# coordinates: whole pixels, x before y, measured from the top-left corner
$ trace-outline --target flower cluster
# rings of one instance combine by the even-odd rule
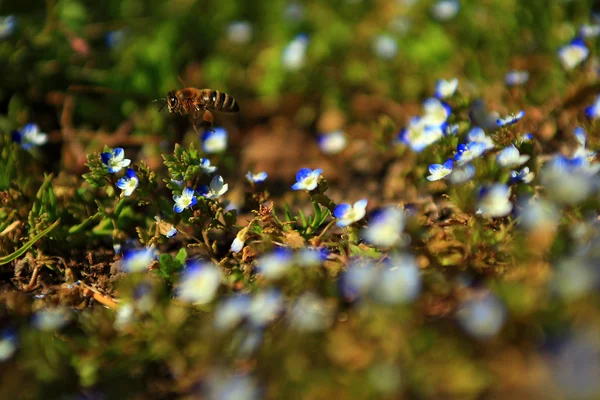
[[[448,119],[452,112],[451,107],[446,103],[436,98],[429,98],[424,103],[424,112],[422,116],[416,116],[411,118],[407,127],[403,128],[398,136],[398,141],[407,145],[415,152],[420,152],[430,145],[438,141],[447,133],[448,123]],[[443,94],[448,95],[447,88]]]

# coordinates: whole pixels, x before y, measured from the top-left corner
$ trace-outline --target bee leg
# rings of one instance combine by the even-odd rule
[[[212,129],[213,121],[213,115],[209,110],[205,110],[202,116],[202,121],[204,126],[205,125],[210,131],[214,132],[214,129]]]

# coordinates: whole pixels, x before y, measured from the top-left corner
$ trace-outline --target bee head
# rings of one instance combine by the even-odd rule
[[[177,97],[174,92],[169,92],[167,96],[166,100],[168,107],[170,113],[174,112],[177,108],[179,103],[179,101]]]

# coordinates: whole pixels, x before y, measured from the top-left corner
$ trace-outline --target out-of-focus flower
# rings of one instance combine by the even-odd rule
[[[213,177],[209,185],[210,186],[202,186],[200,190],[200,194],[205,197],[209,199],[216,199],[228,191],[228,184],[225,184],[222,176],[218,175]]]
[[[105,43],[108,48],[113,49],[117,47],[121,43],[122,43],[125,36],[125,29],[120,29],[118,30],[110,31],[105,34],[104,39]]]
[[[589,55],[589,50],[586,46],[584,40],[580,37],[576,37],[568,44],[562,47],[558,51],[558,56],[562,64],[565,69],[570,70],[576,67],[584,61]]]
[[[216,329],[220,331],[229,330],[234,328],[240,324],[247,316],[251,301],[251,299],[248,295],[242,294],[234,295],[220,302],[215,311],[215,315],[214,324]]]
[[[466,165],[457,166],[453,168],[452,172],[449,176],[447,180],[451,183],[456,185],[468,182],[474,177],[475,173],[475,167],[471,164],[464,164]]]
[[[304,332],[314,332],[323,330],[328,326],[331,320],[331,313],[324,300],[321,299],[312,293],[304,293],[294,302],[289,315],[289,320],[291,328]]]
[[[256,327],[264,327],[279,317],[284,310],[283,298],[280,292],[274,289],[267,289],[254,294],[248,312],[248,319],[251,324]]]
[[[268,176],[266,172],[261,172],[254,174],[250,171],[246,174],[246,179],[251,183],[259,183],[263,182],[267,179],[267,175]]]
[[[478,206],[479,208],[478,213],[482,213],[485,217],[503,217],[509,214],[512,210],[513,206],[509,199],[511,192],[509,186],[502,184],[496,184],[484,187],[480,189]]]
[[[187,264],[179,283],[177,290],[178,297],[183,300],[192,303],[201,305],[210,303],[214,298],[221,283],[222,277],[221,271],[211,263],[195,261]]]
[[[312,267],[321,265],[327,258],[328,252],[325,247],[321,248],[308,247],[304,247],[296,253],[295,261],[299,266],[304,267]]]
[[[20,145],[25,150],[47,143],[48,137],[49,136],[45,133],[40,132],[38,125],[33,123],[29,123],[20,130],[16,130],[12,132],[12,140]]]
[[[286,248],[278,247],[273,252],[262,255],[257,259],[256,264],[257,271],[261,273],[266,279],[274,280],[283,277],[291,267],[293,261],[292,252]]]
[[[496,335],[502,327],[506,318],[506,311],[504,305],[499,301],[497,297],[490,293],[481,297],[473,298],[463,303],[460,307],[457,313],[458,321],[464,330],[471,335],[478,339],[487,339]]]
[[[597,96],[593,104],[585,108],[585,113],[588,118],[592,119],[596,119],[600,118],[600,95],[598,96]]]
[[[535,173],[531,171],[529,167],[525,167],[519,171],[511,171],[510,176],[510,183],[523,183],[527,184],[531,183],[535,176]]]
[[[522,119],[525,114],[525,113],[522,109],[519,113],[510,114],[503,118],[498,118],[497,120],[497,124],[500,128],[501,127],[512,125],[519,121],[521,119]]]
[[[525,163],[530,159],[530,155],[521,155],[518,149],[514,145],[510,145],[502,150],[497,156],[497,161],[500,166],[508,168],[513,168],[521,166]]]
[[[598,24],[582,24],[579,29],[579,35],[583,38],[592,38],[600,36],[600,25]]]
[[[469,113],[470,118],[473,123],[478,127],[487,131],[493,131],[498,129],[497,119],[499,118],[499,113],[495,111],[489,111],[487,105],[483,99],[476,99],[472,104]],[[468,140],[473,141],[472,138]]]
[[[458,81],[457,77],[447,81],[442,79],[436,82],[435,91],[435,96],[439,99],[445,99],[453,96],[456,91],[458,87]]]
[[[297,172],[296,177],[296,183],[292,187],[292,189],[297,190],[303,190],[312,191],[317,187],[319,179],[322,173],[322,169],[315,169],[314,171],[308,168],[302,168]]]
[[[470,142],[483,143],[485,147],[485,151],[487,151],[495,148],[495,144],[491,138],[485,134],[484,130],[480,127],[475,127],[468,132],[467,139]]]
[[[121,302],[115,316],[115,320],[113,325],[115,329],[120,330],[124,329],[132,323],[134,319],[135,309],[133,303],[129,303],[121,304]]]
[[[319,135],[318,139],[318,143],[319,147],[323,153],[328,154],[337,154],[344,150],[347,144],[347,141],[345,133],[341,131],[336,131],[332,132]]]
[[[600,380],[597,379],[600,374],[600,352],[597,339],[597,335],[594,331],[588,332],[581,332],[577,332],[565,343],[561,347],[555,359],[549,363],[552,367],[554,377],[553,381],[557,384],[558,390],[555,394],[557,398],[574,399],[589,399],[600,398]]]
[[[458,13],[460,9],[460,5],[458,0],[438,0],[435,4],[431,6],[431,14],[436,20],[444,22],[453,19]]]
[[[459,124],[448,124],[445,129],[444,133],[446,136],[450,135],[454,135],[458,133],[459,128]]]
[[[307,34],[299,34],[289,43],[286,46],[283,50],[282,57],[283,66],[287,69],[293,71],[299,70],[301,68],[305,65],[306,57],[306,53],[308,46],[309,40]]]
[[[505,82],[507,86],[517,86],[524,85],[529,79],[530,75],[528,71],[512,70],[505,74]]]
[[[302,20],[304,17],[305,10],[303,4],[297,1],[293,1],[288,3],[284,10],[284,14],[285,18],[291,21],[296,22]]]
[[[252,35],[253,31],[252,26],[249,21],[234,21],[229,24],[227,28],[227,37],[230,42],[238,44],[246,44],[252,39]]]
[[[207,400],[256,400],[261,398],[259,389],[251,377],[245,375],[223,376],[222,374],[210,376],[207,383],[207,390],[204,394]]]
[[[591,150],[587,149],[586,145],[587,141],[587,136],[584,129],[581,127],[576,127],[574,133],[574,135],[579,145],[575,151],[573,157],[576,158],[580,158],[585,159],[590,164],[595,158],[597,154],[596,152]]]
[[[405,303],[414,300],[418,295],[420,291],[421,283],[419,268],[414,257],[407,254],[395,254],[387,261],[376,282],[374,288],[374,294],[375,298],[382,302],[392,304]]]
[[[368,203],[367,199],[361,199],[352,205],[345,203],[337,205],[333,213],[334,217],[338,219],[336,223],[338,226],[343,227],[349,226],[351,224],[360,220],[365,216],[367,203]]]
[[[181,213],[185,209],[192,207],[197,203],[197,199],[196,199],[194,190],[189,187],[183,188],[182,195],[173,195],[173,199],[175,203],[174,206],[174,211],[177,213]]]
[[[451,174],[454,164],[454,159],[449,159],[443,164],[431,164],[429,167],[429,171],[430,175],[426,178],[430,181],[435,181],[443,179]]]
[[[133,249],[125,252],[122,260],[121,267],[123,271],[128,272],[141,272],[146,271],[149,266],[156,258],[156,253],[154,247],[148,247],[141,249]]]
[[[444,133],[443,127],[439,125],[427,125],[421,117],[413,117],[410,121],[408,126],[402,129],[398,137],[399,141],[407,145],[415,152],[420,152],[430,145],[441,139],[443,137]]]
[[[534,138],[533,134],[529,133],[523,133],[525,134],[521,134],[516,140],[516,145],[519,146],[524,143],[531,142],[535,139]]]
[[[596,175],[600,168],[600,164],[594,163],[590,163],[588,159],[583,157],[575,158],[568,158],[562,155],[557,155],[546,163],[540,171],[540,179],[545,188],[548,195],[551,199],[560,203],[574,205],[584,200],[597,188],[599,183]]]
[[[236,237],[232,243],[230,249],[232,252],[237,253],[242,250],[247,239],[249,230],[249,227],[246,227],[242,229],[237,233]]]
[[[375,37],[373,43],[373,50],[375,54],[379,57],[383,59],[393,59],[397,55],[398,47],[396,40],[391,36],[386,34],[382,34]]]
[[[17,349],[17,337],[14,331],[10,330],[5,330],[0,333],[0,362],[6,361],[6,360],[10,359]]]
[[[124,150],[121,148],[116,148],[108,152],[103,152],[101,155],[102,162],[106,165],[110,173],[114,173],[119,172],[122,168],[126,168],[130,165],[131,161],[130,159],[124,159]]]
[[[442,127],[442,131],[444,131],[445,125],[452,112],[451,106],[437,98],[429,98],[423,102],[424,112],[422,119],[422,122],[427,125],[438,126]]]
[[[467,144],[459,144],[457,147],[457,151],[454,159],[457,163],[458,166],[464,165],[481,156],[486,150],[487,145],[482,142],[470,142]]]
[[[520,209],[518,222],[521,227],[530,230],[542,228],[548,231],[557,225],[560,214],[556,206],[548,200],[527,198],[519,200]]]
[[[9,37],[13,34],[16,27],[16,17],[13,15],[9,15],[4,17],[0,17],[0,40],[3,40]]]
[[[368,226],[362,231],[362,237],[368,242],[376,246],[387,248],[395,245],[399,243],[406,223],[406,215],[404,211],[394,206],[389,206],[377,211],[370,220]]]
[[[210,154],[223,152],[227,149],[228,139],[228,133],[226,129],[221,127],[215,127],[214,131],[208,130],[203,134],[202,139],[202,145],[204,152]]]
[[[347,269],[342,276],[340,280],[340,289],[345,300],[350,301],[354,301],[370,293],[378,277],[378,271],[371,262],[354,260],[350,262],[350,263]]]
[[[116,182],[116,186],[121,189],[124,196],[130,196],[133,192],[138,186],[139,180],[134,170],[130,168],[128,168],[125,175]]]
[[[212,166],[210,160],[206,158],[201,158],[200,161],[199,165],[201,172],[205,173],[205,174],[209,175],[213,173],[217,170],[217,166]]]
[[[55,331],[60,329],[66,325],[69,322],[70,316],[67,310],[63,307],[59,307],[49,308],[45,308],[39,311],[34,314],[32,323],[34,327],[40,330],[45,331]]]

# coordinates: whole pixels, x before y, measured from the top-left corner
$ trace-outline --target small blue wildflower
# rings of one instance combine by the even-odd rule
[[[56,307],[40,309],[42,310],[36,312],[33,317],[32,323],[35,328],[40,330],[49,332],[58,330],[65,326],[69,322],[70,316],[67,310],[61,306]]]
[[[251,298],[247,295],[243,294],[239,294],[228,297],[220,302],[215,311],[214,323],[216,330],[223,331],[232,329],[239,325],[247,316],[251,302]]]
[[[6,361],[6,360],[10,359],[17,349],[17,337],[15,332],[11,329],[4,329],[0,334],[0,362]]]
[[[361,235],[364,240],[376,246],[387,248],[391,247],[399,243],[406,223],[406,214],[403,210],[393,206],[389,206],[377,211],[371,218],[367,227],[363,230]]]
[[[202,145],[204,152],[210,154],[223,152],[227,149],[228,137],[228,133],[226,129],[221,127],[216,127],[213,131],[209,130],[205,132],[202,137]]]
[[[227,28],[227,37],[230,42],[238,44],[247,44],[252,38],[253,28],[250,22],[246,21],[234,21],[229,24]]]
[[[478,339],[487,339],[496,335],[503,326],[506,316],[506,311],[502,303],[492,294],[488,294],[483,297],[475,298],[464,302],[460,307],[457,313],[458,320],[463,329],[468,333]]]
[[[525,154],[521,155],[519,151],[515,145],[510,145],[502,150],[497,156],[497,162],[501,167],[512,168],[518,167],[522,165],[527,162],[530,158],[530,156]]]
[[[293,257],[292,253],[288,248],[278,247],[273,252],[265,254],[258,258],[256,262],[256,269],[267,279],[274,280],[283,277],[287,271],[291,268],[293,261]]]
[[[183,300],[191,303],[200,305],[210,303],[215,297],[222,280],[222,275],[220,270],[212,264],[205,262],[193,261],[187,264],[176,291],[178,297]]]
[[[469,111],[469,116],[473,124],[481,128],[489,131],[493,131],[498,129],[497,120],[499,118],[499,114],[495,111],[489,111],[487,105],[483,99],[476,99],[472,104],[471,108]]]
[[[286,46],[283,50],[282,55],[282,62],[284,67],[289,70],[294,71],[298,70],[305,65],[306,57],[306,53],[308,45],[308,36],[304,34],[299,34],[290,42]]]
[[[264,182],[267,178],[268,174],[265,172],[261,172],[254,174],[250,171],[246,174],[246,179],[251,183],[259,183]]]
[[[485,152],[486,148],[486,144],[482,142],[471,142],[467,144],[460,144],[457,146],[457,150],[456,154],[454,158],[459,166],[466,164],[479,157]]]
[[[491,137],[487,136],[484,131],[481,127],[473,127],[469,132],[466,139],[470,142],[474,142],[483,143],[485,146],[485,151],[487,151],[495,148],[495,145]]]
[[[440,0],[431,6],[431,12],[433,17],[437,20],[443,22],[448,21],[454,18],[458,13],[460,9],[460,5],[458,0]]]
[[[513,206],[510,200],[511,191],[509,186],[502,184],[494,184],[490,186],[482,187],[479,192],[479,196],[478,209],[477,213],[482,214],[487,217],[503,217],[508,215],[512,210]]]
[[[582,24],[580,27],[579,31],[579,35],[584,38],[594,38],[600,36],[600,25],[598,24]]]
[[[392,304],[404,303],[412,301],[418,296],[421,286],[421,281],[420,270],[414,257],[407,254],[395,254],[386,263],[375,284],[374,293],[375,298],[380,301],[385,303]]]
[[[445,133],[442,125],[426,125],[424,121],[421,117],[413,117],[410,121],[408,126],[402,129],[398,136],[399,141],[406,144],[415,152],[420,152],[430,145],[441,139]]]
[[[328,154],[337,154],[344,150],[347,144],[346,135],[341,131],[336,131],[328,133],[322,134],[318,136],[318,143],[319,147],[323,153]]]
[[[261,392],[252,377],[245,375],[236,375],[230,376],[223,374],[220,376],[214,374],[210,376],[206,383],[206,389],[201,398],[213,400],[257,400],[261,399]]]
[[[593,104],[585,108],[585,113],[588,118],[592,119],[596,119],[600,118],[600,95],[598,96],[597,96]]]
[[[121,263],[121,267],[123,271],[128,272],[141,272],[146,271],[149,266],[156,258],[156,253],[154,247],[148,247],[146,248],[129,250],[125,252]]]
[[[225,184],[222,176],[218,175],[213,177],[208,187],[205,185],[200,188],[200,194],[205,197],[209,199],[216,199],[228,191],[228,184]]]
[[[451,184],[457,185],[465,183],[471,180],[475,175],[475,167],[471,164],[466,164],[454,167],[451,174],[449,175],[448,180]]]
[[[286,6],[284,10],[284,14],[285,18],[292,22],[296,22],[301,21],[304,17],[305,12],[304,5],[297,1],[290,1]]]
[[[530,184],[534,177],[535,177],[535,173],[531,171],[529,167],[525,167],[519,171],[511,171],[510,176],[510,183],[512,184],[521,183]]]
[[[436,82],[435,95],[438,99],[445,99],[453,96],[457,89],[458,85],[458,81],[457,77],[447,81],[442,79]]]
[[[363,199],[356,202],[352,205],[344,203],[345,204],[340,204],[335,208],[333,213],[334,217],[338,219],[336,223],[337,226],[344,227],[348,226],[355,222],[360,220],[364,217],[366,213],[367,199]]]
[[[182,195],[173,195],[173,199],[175,203],[173,208],[176,213],[181,213],[183,210],[193,206],[197,203],[197,199],[196,199],[194,190],[189,187],[183,188]]]
[[[125,176],[121,178],[116,182],[116,186],[121,189],[124,196],[130,196],[133,192],[138,186],[139,180],[134,170],[130,168],[128,168]]]
[[[430,175],[426,179],[430,181],[435,181],[443,179],[451,174],[453,167],[454,163],[454,159],[449,159],[443,164],[431,164],[429,167],[429,171]]]
[[[102,152],[101,157],[102,162],[106,165],[110,173],[114,173],[119,172],[122,168],[126,168],[130,165],[131,161],[130,159],[124,159],[124,150],[121,148],[116,148],[108,152]]]
[[[178,231],[177,230],[173,225],[165,221],[159,216],[155,216],[155,220],[157,224],[160,233],[164,235],[168,238],[171,238],[177,235]]]
[[[586,145],[587,141],[587,136],[584,129],[581,127],[577,127],[574,132],[574,135],[579,145],[575,151],[573,157],[576,158],[581,158],[585,159],[589,162],[593,161],[597,154],[596,152],[591,150],[587,149]]]
[[[425,100],[423,104],[424,110],[424,114],[422,118],[422,121],[425,125],[440,126],[442,127],[442,131],[445,131],[445,125],[452,112],[450,105],[444,102],[437,98],[430,98]]]
[[[5,17],[0,17],[0,41],[9,37],[13,34],[16,27],[16,17],[13,15],[9,15]]]
[[[302,168],[297,172],[296,177],[296,183],[292,187],[293,190],[303,190],[312,191],[317,187],[319,179],[322,173],[322,169],[315,169],[314,171],[308,168]]]
[[[289,315],[290,328],[303,332],[317,332],[326,328],[331,323],[331,312],[325,301],[317,296],[313,293],[308,292],[303,294],[298,297],[292,306]]]
[[[560,212],[556,206],[550,201],[538,198],[529,197],[519,200],[520,209],[518,222],[520,226],[526,229],[531,230],[541,229],[546,231],[551,230],[559,223]]]
[[[533,134],[529,133],[524,133],[518,137],[516,141],[517,145],[520,145],[527,142],[531,142],[535,139],[534,138]]]
[[[209,175],[213,173],[217,170],[217,166],[212,166],[210,160],[206,158],[201,158],[200,161],[199,166],[201,171],[205,174]]]
[[[248,312],[248,319],[252,326],[259,328],[265,327],[279,317],[283,313],[284,309],[283,297],[279,291],[275,289],[265,289],[254,294]]]
[[[48,139],[48,134],[40,132],[38,125],[33,123],[29,123],[20,130],[16,130],[12,132],[12,141],[18,143],[25,151],[36,146],[40,146],[46,143]]]
[[[378,278],[378,271],[371,262],[365,261],[353,260],[341,277],[339,281],[341,292],[345,300],[350,302],[355,301],[368,295],[372,290]]]
[[[514,114],[510,114],[503,118],[498,118],[497,121],[497,125],[500,127],[511,125],[515,124],[517,122],[521,119],[522,119],[525,114],[526,113],[522,110],[519,112]]]
[[[600,164],[596,163],[592,163],[585,157],[581,157],[569,158],[559,154],[544,164],[540,174],[541,182],[550,198],[560,203],[574,205],[586,199],[598,185],[595,176],[600,170]]]
[[[524,85],[529,79],[530,75],[528,71],[512,70],[505,74],[505,82],[507,86],[517,86]]]
[[[565,69],[570,70],[576,67],[584,61],[589,55],[589,50],[586,46],[584,40],[580,37],[575,37],[569,44],[562,47],[558,50],[558,56],[562,64]]]
[[[376,55],[381,58],[386,60],[393,59],[397,55],[398,49],[398,45],[395,39],[391,36],[387,34],[383,34],[375,37],[373,43],[373,50]]]
[[[170,181],[176,185],[180,187],[184,185],[184,180],[179,180],[175,179],[175,177],[173,176]]]

